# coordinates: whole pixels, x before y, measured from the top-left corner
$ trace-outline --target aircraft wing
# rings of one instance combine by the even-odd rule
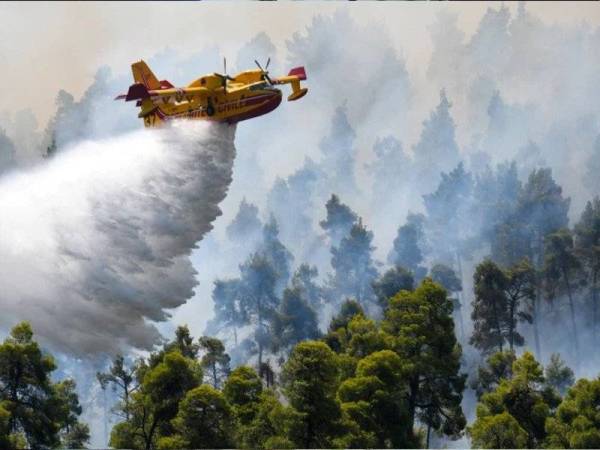
[[[127,94],[118,95],[114,100],[124,100],[126,101],[141,100],[148,98],[160,98],[167,99],[172,96],[177,101],[188,100],[188,101],[195,97],[204,98],[210,90],[204,87],[173,88],[169,88],[153,90],[148,90],[144,84],[140,83],[137,83],[130,86]]]

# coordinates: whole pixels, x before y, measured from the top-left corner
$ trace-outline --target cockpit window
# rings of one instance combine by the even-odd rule
[[[255,90],[262,90],[266,89],[268,85],[267,84],[266,82],[262,82],[264,83],[260,83],[252,85],[251,85],[249,89],[252,91]]]

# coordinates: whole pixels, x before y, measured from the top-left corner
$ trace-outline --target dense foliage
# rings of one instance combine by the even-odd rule
[[[111,445],[115,447],[144,448],[208,447],[212,448],[243,447],[271,448],[276,447],[326,448],[331,447],[411,447],[423,445],[432,431],[457,439],[465,428],[466,422],[460,405],[466,377],[460,370],[461,349],[454,334],[453,305],[445,290],[429,278],[425,278],[420,285],[412,290],[412,281],[385,298],[384,316],[378,321],[369,318],[358,302],[345,302],[330,324],[328,333],[319,340],[302,340],[293,344],[279,374],[266,369],[264,363],[256,370],[246,365],[239,366],[232,371],[218,370],[228,366],[229,358],[218,339],[203,337],[193,341],[186,327],[179,327],[173,340],[147,358],[126,365],[122,357],[116,357],[108,373],[99,375],[100,382],[114,384],[121,398],[116,410],[122,419],[112,430]],[[299,296],[294,288],[285,290],[284,297]],[[426,438],[419,429],[427,429]]]
[[[56,382],[51,379],[51,373],[57,369],[53,357],[42,350],[33,338],[33,331],[28,323],[23,322],[16,325],[0,347],[0,447],[7,450],[25,448],[82,448],[90,438],[88,426],[78,421],[78,417],[82,411],[77,395],[75,383],[71,378]]]

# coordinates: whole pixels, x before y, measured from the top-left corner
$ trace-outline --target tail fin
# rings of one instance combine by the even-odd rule
[[[149,90],[156,90],[161,88],[161,84],[145,62],[142,60],[133,64],[132,65],[132,69],[133,77],[136,83],[143,84]]]

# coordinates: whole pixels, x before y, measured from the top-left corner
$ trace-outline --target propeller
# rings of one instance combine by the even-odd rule
[[[270,63],[270,57],[269,57],[266,64],[264,70],[258,61],[256,59],[255,62],[258,67],[262,72],[265,78],[269,83],[269,84],[273,85],[273,81],[271,79],[268,74],[268,70],[267,70]]]
[[[223,60],[224,74],[219,74],[217,73],[215,74],[221,78],[223,88],[227,91],[227,80],[233,81],[234,79],[227,74],[227,66],[226,59],[224,56]]]

